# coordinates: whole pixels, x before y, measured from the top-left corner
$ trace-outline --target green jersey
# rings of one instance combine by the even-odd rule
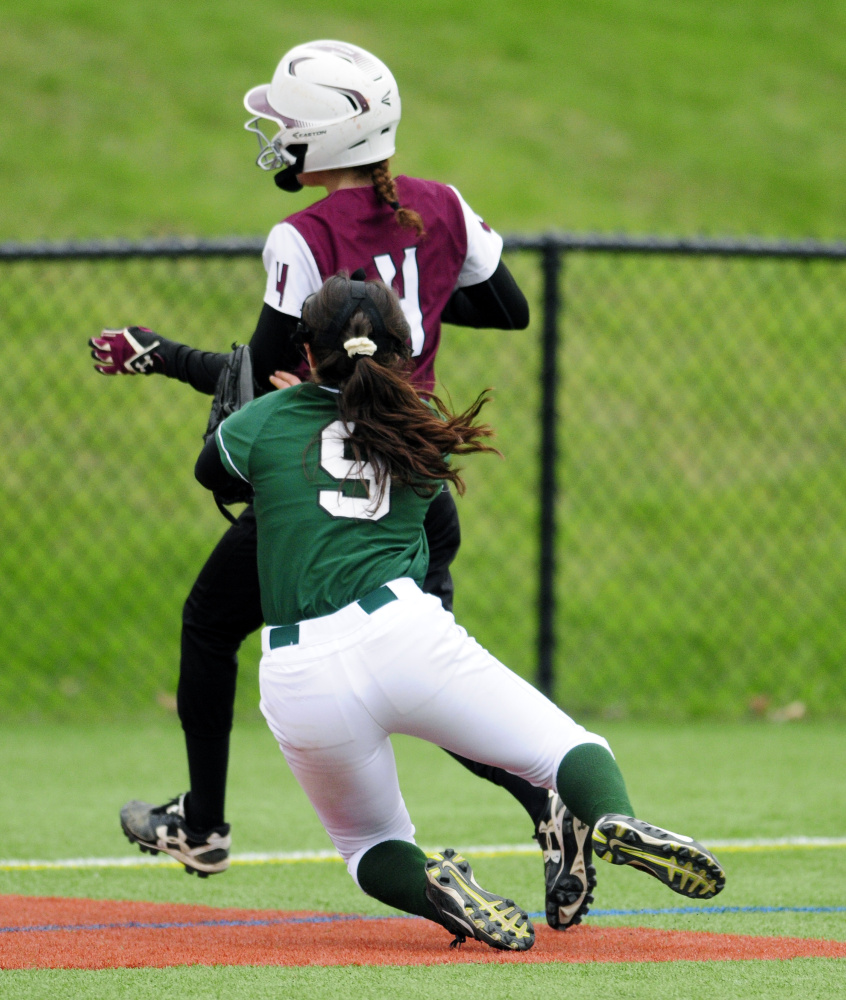
[[[393,579],[409,576],[422,586],[428,564],[428,547],[422,524],[431,498],[421,497],[410,487],[397,487],[388,482],[381,501],[376,494],[373,468],[368,462],[360,466],[348,456],[345,427],[338,417],[337,392],[310,382],[259,397],[226,419],[217,430],[216,439],[221,460],[229,473],[252,484],[258,531],[258,564],[264,619],[268,625],[283,625],[332,613]]]

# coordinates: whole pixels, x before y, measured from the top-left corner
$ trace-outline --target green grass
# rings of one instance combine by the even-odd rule
[[[282,7],[267,0],[180,6],[157,0],[115,5],[102,0],[47,0],[36,5],[6,6],[0,52],[0,87],[7,118],[0,145],[5,170],[0,239],[190,234],[263,233],[284,210],[276,188],[252,166],[253,138],[243,131],[242,96],[250,86],[269,79],[282,52],[305,39],[340,37],[372,49],[388,63],[399,82],[404,108],[396,170],[455,182],[473,205],[506,231],[611,230],[843,237],[846,226],[846,195],[839,176],[846,153],[846,124],[843,117],[846,13],[828,0],[763,0],[705,5],[694,0],[542,2],[528,7],[501,0],[484,5],[428,0],[390,8],[371,0]],[[285,212],[308,198],[303,195],[284,201]]]
[[[58,989],[76,1000],[108,1000],[164,992],[193,1000],[245,996],[261,1000],[283,996],[315,1000],[345,1000],[352,996],[384,999],[399,994],[434,1000],[453,1000],[470,986],[473,990],[521,1000],[545,1000],[551,994],[602,994],[614,988],[633,1000],[712,1000],[715,995],[724,1000],[743,1000],[763,996],[777,1000],[798,1000],[807,996],[834,997],[840,991],[846,964],[843,960],[797,960],[786,962],[677,963],[623,966],[610,979],[607,967],[599,965],[521,966],[518,975],[504,967],[476,966],[469,974],[466,967],[299,969],[250,968],[184,968],[85,973],[73,972],[50,975],[7,971],[0,980],[11,1000],[38,1000]]]
[[[707,841],[807,836],[844,837],[846,800],[834,773],[845,749],[842,727],[826,724],[643,726],[607,722],[596,727],[611,740],[639,814]],[[820,960],[791,962],[568,966],[449,969],[271,969],[191,968],[160,970],[9,972],[0,974],[3,998],[55,995],[102,997],[179,987],[188,996],[268,997],[291,990],[304,997],[332,997],[351,987],[364,998],[379,998],[403,989],[439,999],[462,982],[475,990],[498,987],[505,996],[539,997],[557,988],[636,996],[828,996],[844,963]],[[16,804],[4,822],[4,858],[134,857],[116,822],[119,805],[132,795],[159,799],[185,786],[180,736],[176,725],[10,726],[0,734],[0,752],[7,763],[7,800]],[[839,907],[846,896],[843,848],[725,849],[719,854],[727,872],[727,889],[699,914],[609,915],[614,909],[668,909],[685,902],[633,870],[600,865],[593,924],[846,940],[843,913],[718,913],[720,907]],[[375,914],[394,912],[360,893],[338,860],[308,863],[234,864],[226,875],[205,880],[186,877],[179,867],[165,862],[150,867],[11,871],[0,866],[0,893],[166,901],[250,908],[308,909]],[[521,809],[502,791],[473,778],[439,749],[402,737],[395,741],[404,793],[423,846],[528,843],[531,830]],[[263,725],[241,724],[235,730],[228,810],[237,852],[321,850],[329,843]],[[540,858],[534,855],[470,856],[481,882],[513,895],[533,913],[543,905]]]
[[[704,840],[801,835],[843,836],[846,829],[846,799],[841,786],[832,784],[832,769],[842,756],[846,738],[838,722],[641,724],[575,718],[608,738],[624,773],[635,809],[672,829],[688,828]],[[120,804],[132,796],[156,801],[186,788],[187,776],[182,735],[176,718],[157,723],[5,724],[0,731],[0,757],[5,762],[4,795],[19,806],[5,817],[2,856],[53,859],[78,855],[80,849],[69,849],[51,825],[31,822],[49,801],[55,822],[63,829],[86,830],[83,854],[112,857],[130,851],[115,819]],[[285,763],[264,721],[239,723],[233,732],[227,811],[234,820],[236,852],[315,850],[332,847]],[[401,780],[421,842],[434,845],[451,836],[463,844],[490,843],[493,829],[501,842],[528,842],[531,832],[518,805],[498,789],[474,778],[443,752],[410,738],[396,737]],[[449,805],[468,795],[473,808]],[[206,885],[223,887],[228,880],[209,879]],[[693,788],[688,767],[698,766]]]

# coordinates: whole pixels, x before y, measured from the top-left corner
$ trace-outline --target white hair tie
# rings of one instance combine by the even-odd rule
[[[373,341],[366,337],[356,337],[343,342],[343,346],[350,358],[356,355],[363,355],[372,356],[377,350],[377,346]]]

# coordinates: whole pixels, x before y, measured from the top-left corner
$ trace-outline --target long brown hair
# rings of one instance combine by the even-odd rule
[[[367,314],[371,306],[354,312],[336,335],[333,320],[349,307],[353,286],[350,278],[344,272],[328,279],[320,290],[303,304],[304,339],[311,349],[316,380],[339,390],[339,414],[348,431],[352,459],[356,463],[369,462],[375,471],[378,500],[383,496],[388,474],[395,485],[407,486],[424,496],[434,495],[443,479],[453,484],[460,495],[466,490],[460,469],[450,464],[449,456],[483,452],[500,452],[483,440],[495,434],[489,425],[476,422],[480,411],[489,400],[490,389],[484,390],[466,410],[455,414],[435,395],[424,401],[409,379],[411,353],[409,328],[396,293],[380,281],[364,281],[365,293],[378,313],[375,324]],[[368,342],[364,349],[376,348],[372,354],[347,352],[363,345],[353,343],[360,338]]]

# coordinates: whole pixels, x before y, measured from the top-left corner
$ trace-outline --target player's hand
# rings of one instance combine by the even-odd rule
[[[301,379],[293,373],[282,371],[276,371],[268,378],[276,389],[283,389],[294,386],[301,383]]]
[[[147,328],[132,326],[120,330],[104,329],[98,337],[89,338],[88,344],[92,348],[91,355],[99,363],[94,366],[96,370],[105,375],[129,374],[150,374],[164,371],[163,361],[160,355],[154,353],[161,342],[155,333]]]

